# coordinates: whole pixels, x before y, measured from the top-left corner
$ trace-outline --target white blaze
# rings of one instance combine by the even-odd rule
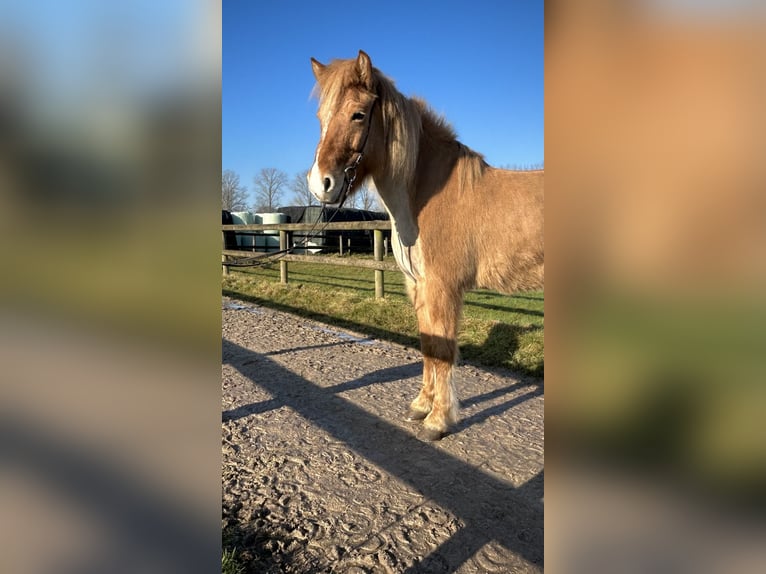
[[[315,156],[314,162],[307,177],[308,181],[309,190],[318,200],[323,201],[324,195],[324,190],[323,177],[318,166],[318,159],[321,148],[321,144],[317,149]]]
[[[320,118],[321,132],[320,141],[317,147],[313,164],[307,176],[309,191],[321,202],[327,202],[332,199],[335,193],[335,189],[330,189],[325,192],[324,185],[324,179],[328,174],[323,174],[318,166],[318,162],[323,142],[327,132],[332,115],[331,113],[327,113],[326,116]]]

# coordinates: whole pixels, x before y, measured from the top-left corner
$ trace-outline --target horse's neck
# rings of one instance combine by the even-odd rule
[[[419,233],[417,222],[411,208],[410,193],[405,184],[389,180],[379,182],[375,180],[375,185],[392,222],[392,230],[397,236],[402,245],[406,247],[415,246]]]

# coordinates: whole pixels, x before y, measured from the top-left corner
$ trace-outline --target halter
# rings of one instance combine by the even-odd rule
[[[372,114],[377,98],[376,97],[371,106],[369,112],[369,120],[367,128],[359,150],[354,153],[358,154],[354,162],[344,168],[344,184],[340,201],[337,209],[341,209],[347,197],[352,185],[355,181],[357,177],[357,168],[364,156],[364,152],[371,128]]]
[[[341,200],[338,205],[338,209],[341,208],[347,197],[352,185],[355,181],[357,176],[356,169],[363,158],[364,154],[363,151],[359,151],[357,158],[352,164],[344,168],[344,185]],[[367,138],[365,135],[365,145]],[[369,134],[369,127],[367,132]]]

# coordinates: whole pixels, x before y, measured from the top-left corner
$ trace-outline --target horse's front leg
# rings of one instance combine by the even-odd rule
[[[423,380],[420,392],[410,405],[407,417],[411,421],[417,421],[425,419],[431,411],[433,403],[434,393],[434,371],[431,358],[423,355]]]
[[[422,333],[421,338],[421,345],[424,358],[424,380],[427,376],[431,380],[432,396],[432,406],[430,411],[423,421],[423,436],[429,440],[439,440],[449,432],[450,426],[456,423],[458,419],[459,405],[453,379],[453,369],[457,356],[457,349],[456,334],[448,333],[432,334]]]
[[[430,283],[428,285],[418,284],[415,302],[421,336],[421,348],[423,356],[423,385],[419,394],[410,406],[409,418],[415,420],[424,419],[424,437],[430,440],[438,440],[448,433],[450,425],[458,421],[458,401],[453,382],[453,367],[458,355],[457,338],[458,319],[462,303],[462,293],[453,293],[438,284]]]
[[[417,421],[425,419],[431,411],[434,397],[434,366],[430,355],[423,353],[423,376],[421,389],[417,397],[412,401],[406,418],[411,421]],[[426,310],[423,305],[425,291],[423,283],[416,283],[407,279],[406,284],[410,298],[412,301],[418,318],[419,332],[422,334],[427,324]],[[422,336],[421,334],[421,352],[423,349]]]

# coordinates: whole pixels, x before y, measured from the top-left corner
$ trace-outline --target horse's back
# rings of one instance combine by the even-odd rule
[[[476,209],[474,223],[476,230],[474,241],[476,257],[476,286],[510,292],[524,291],[542,288],[544,279],[544,176],[543,170],[515,171],[487,168],[478,186],[474,191],[482,207]]]

